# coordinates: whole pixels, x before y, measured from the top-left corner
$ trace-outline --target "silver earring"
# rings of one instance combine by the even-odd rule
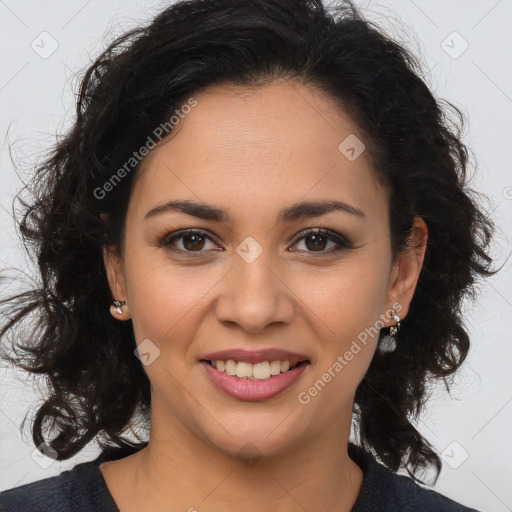
[[[127,304],[127,302],[123,300],[124,301],[113,300],[112,303],[114,307],[115,312],[120,315],[122,314],[122,307]]]
[[[393,336],[399,331],[400,327],[400,319],[396,313],[394,309],[391,310],[393,318],[397,323],[397,325],[395,326],[391,326],[390,329],[390,335]]]
[[[389,330],[389,335],[385,335],[380,341],[378,347],[381,352],[393,352],[396,348],[396,340],[395,336],[400,328],[400,319],[393,308],[391,311],[393,319],[397,322],[397,326],[391,326]]]

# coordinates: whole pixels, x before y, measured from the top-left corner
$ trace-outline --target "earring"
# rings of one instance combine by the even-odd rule
[[[397,322],[397,326],[391,326],[389,330],[389,335],[385,335],[380,341],[378,347],[381,352],[393,352],[396,348],[396,340],[395,336],[400,328],[400,319],[393,308],[391,311],[393,319]]]
[[[120,315],[123,313],[121,308],[125,305],[127,304],[127,302],[123,300],[124,301],[113,300],[112,303],[115,312]]]
[[[393,336],[399,331],[400,327],[400,319],[396,313],[394,309],[391,310],[393,318],[397,323],[397,325],[395,326],[391,326],[390,329],[390,335]]]

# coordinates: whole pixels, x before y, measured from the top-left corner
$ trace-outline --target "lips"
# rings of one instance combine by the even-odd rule
[[[269,361],[277,360],[284,361],[289,361],[291,366],[293,366],[301,362],[310,360],[307,355],[292,352],[280,349],[263,349],[257,350],[235,349],[214,352],[204,355],[200,360],[209,362],[219,360],[225,361],[232,360],[239,362],[247,362],[253,364]]]
[[[265,401],[271,399],[280,395],[292,387],[309,367],[309,363],[302,363],[290,370],[271,377],[265,380],[250,380],[229,375],[214,368],[207,362],[201,360],[200,364],[210,381],[222,392],[226,395],[239,401],[253,402],[258,401]]]

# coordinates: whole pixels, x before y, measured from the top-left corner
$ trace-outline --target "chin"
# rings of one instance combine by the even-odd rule
[[[271,422],[253,421],[248,420],[246,424],[241,426],[238,419],[236,428],[230,428],[226,427],[227,431],[218,426],[214,432],[202,432],[211,445],[227,455],[241,459],[256,459],[283,456],[296,448],[299,441],[297,428],[291,428],[289,424],[280,423],[284,420],[280,417]]]

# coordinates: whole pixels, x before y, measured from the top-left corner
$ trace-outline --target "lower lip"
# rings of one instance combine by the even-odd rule
[[[256,381],[251,380],[229,375],[214,368],[207,361],[200,361],[208,376],[216,386],[228,395],[236,399],[244,401],[263,401],[275,397],[291,387],[300,377],[309,363],[302,363],[291,370],[272,377],[266,380]]]

